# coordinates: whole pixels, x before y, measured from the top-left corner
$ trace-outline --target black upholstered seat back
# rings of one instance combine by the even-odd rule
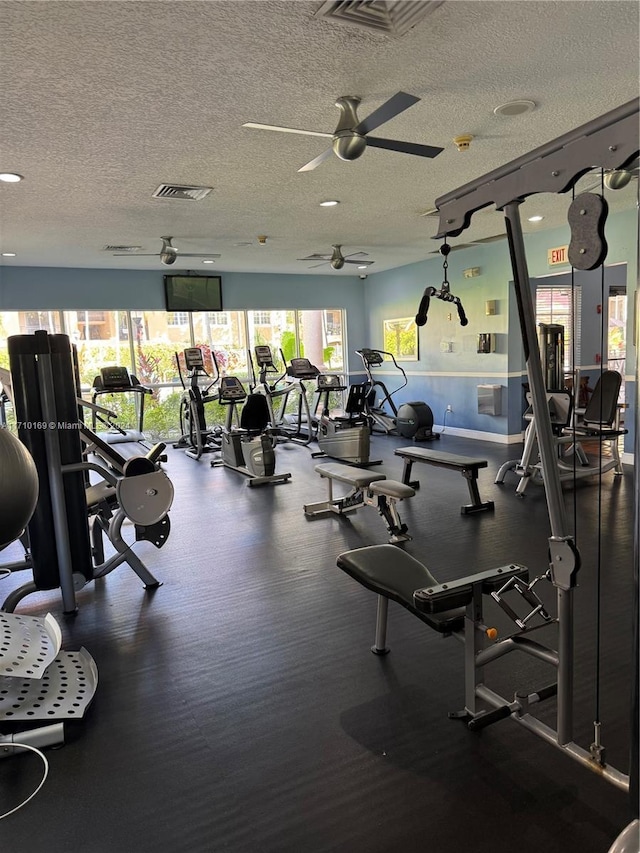
[[[604,428],[612,428],[615,422],[618,398],[621,385],[621,375],[616,371],[607,370],[602,373],[597,382],[593,393],[584,413],[584,423],[592,426],[595,425]]]
[[[262,433],[270,423],[270,415],[267,401],[265,396],[261,394],[250,394],[247,398],[242,410],[240,420],[240,427],[251,433]]]

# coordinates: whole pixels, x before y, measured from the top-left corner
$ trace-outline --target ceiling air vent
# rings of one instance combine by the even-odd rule
[[[404,35],[444,2],[444,0],[325,0],[314,16],[398,38]]]
[[[212,191],[213,187],[180,185],[169,185],[161,184],[152,195],[153,198],[173,199],[198,201],[203,199]]]
[[[143,248],[139,245],[106,245],[103,247],[103,251],[110,252],[129,252],[134,253]]]

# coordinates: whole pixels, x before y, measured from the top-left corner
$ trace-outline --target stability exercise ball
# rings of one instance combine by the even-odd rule
[[[33,514],[38,496],[38,477],[34,461],[24,445],[6,428],[0,428],[0,549],[4,548],[20,536]]]

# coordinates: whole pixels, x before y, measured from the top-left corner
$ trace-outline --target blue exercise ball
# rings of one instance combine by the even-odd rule
[[[35,509],[38,496],[38,477],[36,467],[32,457],[24,445],[7,428],[0,428],[0,550],[19,537],[27,525]]]

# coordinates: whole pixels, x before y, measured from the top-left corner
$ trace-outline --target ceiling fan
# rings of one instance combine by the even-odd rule
[[[638,179],[640,170],[640,161],[636,159],[629,166],[619,169],[605,170],[603,176],[595,183],[583,192],[588,192],[596,188],[600,188],[602,183],[604,183],[605,188],[611,190],[617,190],[625,188],[633,179]],[[597,169],[592,175],[601,174]]]
[[[305,258],[296,260],[305,261],[321,261],[321,263],[315,264],[308,268],[315,268],[323,265],[329,263],[333,269],[338,270],[343,268],[345,264],[355,264],[359,266],[371,266],[375,261],[367,260],[352,260],[352,258],[359,258],[366,257],[368,253],[362,252],[356,252],[346,256],[342,255],[342,246],[338,244],[332,245],[332,254],[313,254]]]
[[[334,132],[330,133],[302,130],[250,122],[244,123],[244,127],[313,136],[318,136],[332,139],[332,146],[297,171],[301,172],[313,170],[334,152],[341,160],[351,161],[360,157],[368,145],[374,147],[431,158],[442,152],[443,148],[419,144],[368,136],[370,132],[418,102],[421,98],[402,92],[397,93],[362,120],[358,120],[357,109],[361,99],[354,96],[341,96],[334,102],[340,111],[339,122]]]
[[[212,259],[221,257],[221,254],[205,253],[181,253],[178,249],[172,245],[172,237],[161,237],[163,245],[159,253],[154,253],[146,254],[134,252],[118,253],[114,253],[114,256],[158,257],[163,265],[171,265],[175,263],[178,257],[183,258],[208,258]]]

